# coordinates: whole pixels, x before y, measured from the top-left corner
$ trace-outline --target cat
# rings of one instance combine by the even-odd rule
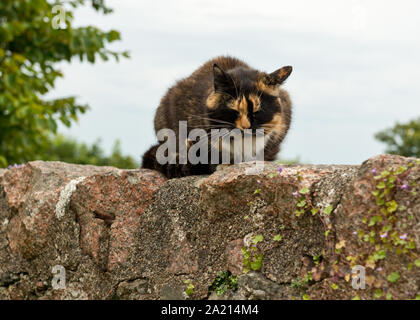
[[[280,149],[280,145],[289,130],[292,114],[292,107],[290,98],[287,92],[280,87],[292,72],[292,66],[285,66],[269,74],[253,69],[244,62],[236,58],[228,56],[222,56],[211,59],[205,63],[188,77],[179,81],[166,92],[157,109],[154,120],[155,133],[164,128],[173,130],[178,139],[180,132],[180,121],[185,121],[189,132],[194,129],[200,128],[209,133],[211,129],[250,129],[254,133],[258,129],[262,129],[264,133],[264,161],[274,161]],[[166,163],[162,164],[157,161],[157,152],[162,143],[153,146],[143,155],[142,168],[153,169],[161,172],[168,178],[174,178],[192,175],[209,174],[216,170],[218,164],[193,164],[189,161],[183,164],[179,161],[172,164]],[[189,148],[192,142],[187,139],[178,143],[178,148],[182,142]],[[168,156],[168,149],[164,155]]]

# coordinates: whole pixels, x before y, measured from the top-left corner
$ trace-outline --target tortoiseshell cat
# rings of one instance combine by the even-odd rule
[[[264,73],[251,68],[245,63],[233,57],[217,57],[207,62],[186,78],[179,81],[166,92],[156,112],[154,123],[155,131],[165,128],[171,129],[179,136],[179,121],[187,121],[188,132],[193,129],[201,128],[209,132],[211,128],[242,129],[264,129],[264,160],[273,161],[280,149],[280,145],[287,133],[291,120],[291,102],[287,92],[279,87],[286,80],[292,71],[292,67],[288,66],[279,69],[270,74]],[[143,156],[142,167],[160,171],[169,178],[211,173],[216,170],[216,165],[210,164],[161,164],[156,160],[156,152],[160,145],[158,144],[150,148]],[[184,141],[188,145],[189,141]]]

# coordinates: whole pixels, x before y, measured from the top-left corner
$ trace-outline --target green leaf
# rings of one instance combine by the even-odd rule
[[[414,263],[416,267],[420,267],[420,259],[416,259],[414,262]]]
[[[383,219],[381,215],[375,215],[375,216],[371,218],[368,225],[369,227],[374,226],[377,222],[381,222]]]
[[[382,197],[381,199],[377,199],[377,204],[378,206],[382,206],[385,202],[385,201]]]
[[[262,254],[256,254],[254,258],[250,263],[250,265],[251,269],[255,271],[259,271],[261,269],[262,265]]]
[[[273,239],[275,241],[281,241],[282,240],[282,236],[279,234],[278,234],[274,236]]]
[[[381,172],[381,177],[384,178],[385,178],[390,175],[390,171],[385,170]]]
[[[392,283],[394,283],[398,281],[400,277],[399,273],[397,272],[393,272],[387,276],[387,280]]]
[[[381,250],[377,252],[373,255],[374,260],[377,261],[384,259],[386,256],[386,252],[385,250]]]
[[[250,252],[246,249],[248,248],[244,247],[241,249],[241,251],[244,257],[244,259],[249,259],[250,255]]]
[[[333,283],[332,282],[331,287],[334,291],[335,290],[339,289],[339,286],[337,284]]]
[[[185,293],[189,296],[193,295],[194,293],[194,288],[195,288],[193,284],[189,283],[187,286],[186,291],[185,289]]]
[[[304,209],[300,209],[302,210],[295,210],[295,213],[297,217],[299,217],[304,213]]]
[[[304,187],[298,192],[303,195],[309,193],[309,189],[306,187]]]
[[[377,188],[378,189],[384,189],[386,186],[384,182],[382,181],[378,183]]]
[[[252,240],[252,243],[255,244],[259,243],[259,242],[263,241],[264,238],[263,237],[261,234],[256,235]]]
[[[331,205],[329,205],[324,209],[324,213],[327,215],[330,215],[333,209]]]
[[[375,299],[378,299],[382,297],[383,295],[383,291],[380,289],[376,289],[374,296]]]
[[[297,207],[301,208],[305,206],[306,206],[306,200],[304,199],[302,199],[298,202]]]
[[[386,202],[387,211],[390,213],[391,213],[395,212],[398,208],[398,204],[395,200],[391,200],[391,201]]]
[[[405,166],[400,166],[395,172],[395,174],[399,175],[403,173],[409,169]]]
[[[312,208],[311,211],[312,215],[314,215],[318,213],[319,211],[319,209],[317,208]]]

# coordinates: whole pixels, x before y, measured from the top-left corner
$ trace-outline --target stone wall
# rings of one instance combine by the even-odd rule
[[[263,172],[257,175],[246,174],[250,164],[235,165],[210,175],[167,180],[158,173],[147,170],[121,170],[110,167],[99,167],[37,161],[16,168],[0,170],[0,299],[303,299],[413,299],[420,294],[420,198],[419,194],[420,164],[418,159],[382,155],[370,159],[359,166],[317,165],[282,166],[275,163],[266,163]],[[53,288],[53,266],[63,266],[66,273],[65,289]],[[352,283],[360,284],[360,270],[365,271],[365,289],[353,288]]]

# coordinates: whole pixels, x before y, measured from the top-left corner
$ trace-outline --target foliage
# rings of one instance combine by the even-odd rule
[[[61,161],[71,163],[96,165],[101,166],[112,166],[123,169],[131,169],[138,168],[139,164],[130,156],[123,156],[121,150],[120,142],[117,140],[114,145],[111,155],[108,156],[104,155],[104,152],[100,145],[100,139],[91,145],[88,145],[84,143],[79,143],[74,139],[60,135],[56,135],[50,142],[48,148],[42,151],[38,158],[36,159],[52,161]]]
[[[376,139],[386,144],[386,152],[392,154],[396,154],[409,157],[420,157],[420,118],[418,118],[403,124],[397,123],[394,127],[386,129],[382,131],[377,133],[375,136]]]
[[[398,272],[393,272],[387,276],[387,280],[392,283],[397,282],[400,277],[400,276]]]
[[[281,241],[282,239],[282,235],[280,234],[278,234],[274,236],[273,239],[275,241]]]
[[[416,181],[409,181],[410,172],[420,170],[420,159],[415,162],[411,162],[406,166],[401,166],[396,168],[392,168],[378,172],[375,167],[371,172],[374,189],[372,193],[375,206],[370,209],[362,220],[363,226],[358,229],[356,233],[360,242],[363,242],[370,247],[371,254],[355,256],[348,256],[346,259],[351,262],[351,266],[358,264],[364,265],[367,268],[379,270],[378,265],[383,263],[391,254],[395,254],[408,262],[407,267],[408,272],[418,264],[418,257],[415,251],[416,247],[414,237],[410,235],[406,223],[401,223],[397,217],[404,215],[410,220],[414,220],[414,215],[408,212],[404,204],[397,202],[396,192],[405,192],[415,196],[418,185]],[[389,284],[384,286],[384,290],[391,284],[398,282],[401,276],[397,271],[392,271],[385,277]],[[390,301],[393,297],[391,292],[385,292],[378,287],[373,295],[374,299],[384,298]],[[382,280],[376,279],[376,285],[382,284]]]
[[[52,9],[59,2],[44,0],[1,0],[0,5],[0,166],[6,166],[12,163],[20,163],[33,159],[37,154],[40,148],[44,148],[48,144],[51,133],[56,133],[59,122],[69,127],[73,121],[77,121],[79,115],[87,110],[87,106],[78,104],[73,96],[50,100],[45,99],[45,95],[54,87],[55,81],[63,75],[57,67],[58,62],[70,61],[76,56],[82,61],[95,62],[98,57],[106,61],[112,56],[117,59],[121,56],[128,56],[127,52],[119,53],[109,50],[105,47],[110,43],[120,39],[120,33],[114,30],[104,31],[92,26],[73,28],[72,24],[74,11],[77,7],[87,4],[86,0],[67,1],[62,5],[65,10],[65,20],[61,22],[62,28],[54,28],[53,23],[57,16],[57,12]],[[106,14],[113,11],[106,7],[103,0],[93,0],[89,2],[95,10]]]
[[[194,290],[195,286],[192,284],[190,279],[185,280],[184,282],[187,286],[185,292],[186,295],[188,296],[192,296],[194,294]]]
[[[376,261],[384,259],[387,251],[396,250],[398,254],[405,253],[415,248],[414,241],[406,234],[400,235],[395,229],[397,222],[396,215],[398,211],[404,211],[406,206],[396,203],[395,194],[398,189],[408,192],[409,188],[417,187],[414,180],[410,186],[406,185],[403,181],[411,170],[416,167],[412,162],[409,167],[401,166],[394,170],[385,170],[380,173],[376,173],[376,169],[372,170],[373,180],[376,187],[372,194],[378,207],[377,211],[368,212],[372,215],[369,220],[366,216],[363,221],[371,232],[365,232],[358,230],[359,238],[366,242],[377,244],[378,236],[380,240],[377,250],[370,260]]]
[[[241,251],[243,255],[243,273],[247,273],[251,270],[255,271],[259,271],[261,269],[263,256],[260,249],[259,250],[258,244],[264,240],[263,236],[261,234],[257,235],[252,239],[252,243],[251,247],[242,247]]]
[[[343,278],[348,283],[351,279],[351,275],[348,271],[348,267],[362,266],[366,270],[371,269],[370,274],[366,276],[366,283],[375,289],[369,293],[373,299],[384,299],[391,300],[397,298],[398,284],[405,280],[403,270],[409,272],[416,267],[420,267],[420,259],[416,250],[415,238],[409,226],[411,220],[415,220],[415,215],[406,206],[408,202],[403,202],[397,192],[407,193],[403,196],[418,195],[418,180],[411,178],[413,173],[420,172],[420,159],[408,162],[407,166],[391,167],[380,172],[375,168],[366,173],[372,180],[371,205],[364,214],[358,227],[353,233],[358,243],[358,247],[350,246],[345,241],[355,241],[342,239],[338,235],[331,232],[333,227],[332,222],[337,205],[326,203],[313,204],[314,196],[312,188],[303,185],[303,177],[300,171],[296,171],[296,180],[284,182],[293,188],[292,195],[295,199],[295,213],[297,217],[310,213],[319,217],[324,226],[326,241],[326,249],[312,257],[314,266],[308,263],[309,270],[303,277],[292,280],[291,287],[302,290],[302,299],[309,299],[306,289],[314,283],[326,278],[331,280],[330,286],[333,291],[343,291],[344,287],[336,280]],[[243,248],[245,272],[251,269],[250,264],[261,251],[257,244],[262,240],[262,236],[254,236],[253,246]],[[389,262],[395,257],[399,257],[407,266],[402,270],[396,270]],[[256,180],[259,186],[258,193],[253,192],[255,197],[263,197],[265,193],[264,180]],[[279,168],[278,172],[267,175],[271,179],[275,178],[284,168]],[[278,234],[273,237],[274,241],[283,240],[282,236]],[[359,300],[361,296],[355,295],[353,300]],[[353,250],[357,251],[351,255],[347,254]],[[420,299],[418,291],[416,298]]]
[[[227,272],[219,272],[217,277],[209,288],[209,292],[216,292],[218,296],[222,295],[230,289],[231,290],[236,291],[238,287],[238,279],[237,277],[232,275],[230,271],[225,271]]]
[[[306,292],[306,290],[309,286],[311,284],[314,282],[313,276],[312,272],[309,271],[300,278],[293,280],[292,281],[290,285],[291,288],[297,288],[302,290]]]

